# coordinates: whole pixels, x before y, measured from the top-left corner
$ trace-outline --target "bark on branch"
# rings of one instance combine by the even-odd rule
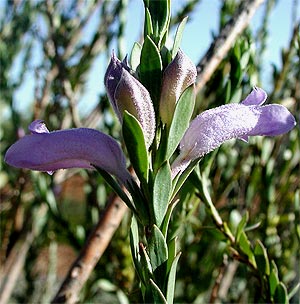
[[[91,234],[84,247],[76,260],[73,264],[68,273],[58,292],[51,303],[69,303],[69,304],[78,302],[80,291],[83,286],[88,279],[95,266],[105,251],[120,223],[124,215],[128,208],[115,194],[108,203],[104,212],[93,232]]]

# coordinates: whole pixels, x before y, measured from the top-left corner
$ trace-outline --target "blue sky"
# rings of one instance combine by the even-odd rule
[[[217,0],[202,0],[190,17],[189,21],[185,29],[181,47],[190,57],[197,64],[204,54],[212,41],[212,32],[217,33],[219,21],[218,19],[221,1]],[[271,72],[271,63],[279,65],[280,61],[281,47],[287,47],[291,36],[292,17],[292,7],[294,0],[279,0],[270,17],[268,45],[264,60],[265,60],[264,66],[265,74],[263,86],[268,88],[268,78]],[[103,82],[103,78],[108,62],[104,55],[96,59],[89,76],[86,87],[86,91],[79,105],[79,109],[82,114],[87,114],[97,102],[99,93],[103,92],[104,88]],[[126,28],[125,32],[126,36],[125,47],[125,51],[129,53],[134,42],[139,40],[140,34],[143,27],[143,4],[142,0],[130,0],[129,4]],[[33,74],[29,74],[23,86],[15,93],[15,103],[19,111],[24,111],[33,100],[34,88],[32,80]],[[261,20],[265,8],[261,6],[252,20],[251,25],[254,30],[261,24]],[[175,10],[182,4],[181,0],[173,0],[172,5]],[[300,5],[298,5],[296,16],[300,18]],[[35,61],[38,61],[38,51],[35,57]],[[89,28],[87,28],[86,34],[88,38]],[[93,26],[93,22],[90,26]]]

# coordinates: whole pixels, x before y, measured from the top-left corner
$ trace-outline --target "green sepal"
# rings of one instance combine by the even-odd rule
[[[172,304],[173,303],[174,295],[176,280],[176,272],[178,261],[181,255],[181,252],[179,252],[173,260],[170,271],[168,276],[167,291],[166,295],[167,301],[168,304]]]
[[[141,125],[135,117],[126,111],[125,110],[123,117],[123,123],[122,128],[123,136],[128,153],[131,163],[138,177],[142,184],[146,184],[148,180],[148,175],[149,161],[148,154],[143,133]]]
[[[177,28],[174,40],[172,51],[172,59],[174,59],[179,49],[181,42],[184,29],[188,19],[188,16],[187,16],[182,20]]]
[[[171,171],[169,163],[166,161],[159,169],[156,175],[154,180],[153,191],[153,210],[156,226],[160,227],[164,219],[167,210],[172,186],[171,175]]]
[[[185,132],[188,127],[193,113],[195,102],[195,96],[194,85],[191,85],[182,93],[176,105],[172,121],[170,127],[169,131],[167,149],[166,154],[164,159],[168,161],[178,146]]]
[[[140,44],[137,42],[135,42],[132,49],[130,58],[130,62],[131,68],[135,71],[136,71],[140,63],[140,60],[142,48],[141,44]]]
[[[153,271],[163,264],[168,258],[168,250],[166,242],[164,237],[162,233],[156,225],[153,225],[153,227],[151,231],[151,235],[148,246],[149,256],[150,258]]]
[[[162,61],[159,50],[153,41],[149,36],[146,36],[144,42],[142,49],[141,56],[140,66],[139,71],[140,75],[140,79],[142,83],[148,90],[152,99],[154,105],[155,111],[157,114],[158,107],[158,103],[160,95],[161,84],[162,74]]]
[[[276,286],[275,292],[273,298],[274,303],[278,303],[285,304],[289,303],[288,295],[286,286],[281,282]]]
[[[265,275],[269,275],[270,273],[270,266],[266,248],[264,246],[260,240],[257,240],[256,243],[254,250],[255,258],[258,270],[261,274],[262,276]]]
[[[150,284],[153,297],[154,303],[162,303],[167,304],[167,301],[164,296],[163,293],[158,286],[153,280],[154,279],[150,279]]]

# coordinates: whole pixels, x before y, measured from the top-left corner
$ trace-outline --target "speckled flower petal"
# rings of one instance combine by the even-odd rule
[[[74,168],[81,168],[94,169],[93,165],[98,167],[114,175],[124,184],[130,176],[126,168],[125,157],[118,143],[111,137],[94,129],[82,128],[49,132],[35,133],[25,136],[19,140],[8,149],[5,156],[5,161],[10,165],[16,167],[48,172],[54,171],[59,169]],[[35,123],[37,128],[38,123]]]

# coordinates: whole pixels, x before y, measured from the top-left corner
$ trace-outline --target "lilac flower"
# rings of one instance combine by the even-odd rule
[[[160,100],[160,114],[162,122],[169,125],[171,123],[176,104],[184,90],[191,85],[195,83],[197,74],[196,68],[192,61],[185,54],[180,48],[174,59],[167,67],[164,72],[163,77],[162,88]]]
[[[149,148],[153,141],[155,133],[155,114],[153,104],[149,92],[135,77],[130,74],[130,70],[126,63],[121,61],[113,54],[105,75],[105,87],[106,87],[109,99],[121,123],[122,123],[124,110],[126,110],[138,120],[143,130],[146,146]]]
[[[291,113],[282,105],[274,104],[262,106],[268,96],[262,89],[254,87],[253,91],[239,104],[229,104],[205,111],[196,117],[191,123],[180,143],[180,153],[172,165],[172,171],[173,177],[178,173],[186,169],[190,162],[201,157],[220,146],[221,144],[230,139],[237,138],[247,141],[249,136],[263,135],[274,136],[286,133],[293,128],[296,124],[295,120]]]
[[[125,184],[131,177],[126,168],[126,162],[125,157],[118,143],[111,137],[94,129],[82,128],[64,130],[49,132],[43,121],[37,120],[30,124],[29,129],[32,134],[25,136],[19,140],[8,149],[5,156],[5,160],[9,165],[20,168],[25,168],[33,170],[50,172],[58,169],[75,168],[83,168],[92,169],[96,166],[116,176],[121,183]]]

